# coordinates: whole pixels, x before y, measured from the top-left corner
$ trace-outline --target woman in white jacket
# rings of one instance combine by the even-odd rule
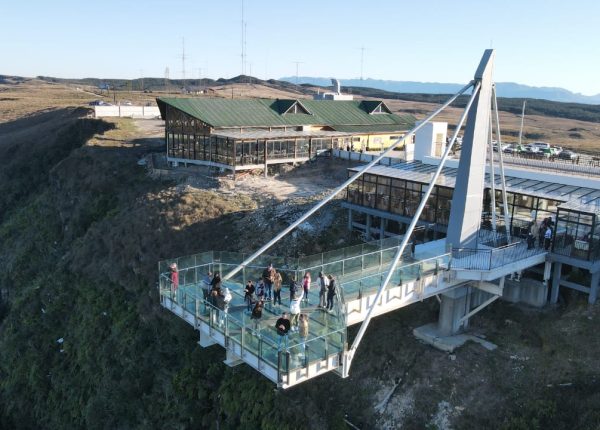
[[[301,302],[303,298],[302,290],[300,290],[300,294],[296,297],[291,300],[290,304],[290,308],[292,331],[298,331],[298,326],[299,318],[301,311]]]

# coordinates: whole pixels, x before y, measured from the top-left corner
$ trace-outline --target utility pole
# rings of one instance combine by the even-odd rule
[[[182,73],[183,89],[184,93],[185,91],[186,86],[185,79],[186,79],[185,72],[185,58],[186,60],[185,51],[185,40],[182,36],[182,58],[181,56],[182,64]]]
[[[359,48],[361,52],[360,69],[360,79],[362,82],[363,78],[363,73],[364,57],[364,53],[365,49],[364,46],[360,48]]]
[[[299,65],[304,63],[300,61],[295,61],[293,62],[296,66],[296,84],[298,87],[299,83]]]
[[[196,71],[197,69],[198,77],[198,88],[197,86],[198,90],[201,86],[201,80],[202,72],[202,68],[197,68]]]
[[[526,100],[523,101],[522,111],[520,128],[519,137],[519,146],[521,146],[522,142],[523,125],[524,121],[524,115],[526,103]]]
[[[241,13],[242,17],[241,26],[241,73],[242,77],[245,73],[245,61],[246,52],[245,54],[246,43],[245,39],[246,33],[246,25],[244,19],[244,0],[242,0],[241,3]]]
[[[165,68],[164,77],[164,91],[167,93],[169,93],[169,74],[170,72],[169,67],[167,67]]]

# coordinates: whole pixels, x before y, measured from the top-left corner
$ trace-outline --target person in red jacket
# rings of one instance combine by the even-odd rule
[[[173,262],[170,266],[170,276],[171,286],[172,296],[175,296],[175,300],[178,302],[179,301],[177,296],[179,283],[178,274],[177,264]]]

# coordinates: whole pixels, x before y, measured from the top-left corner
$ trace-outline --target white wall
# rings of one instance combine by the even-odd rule
[[[415,133],[415,138],[414,159],[421,161],[426,157],[433,156],[441,156],[445,150],[446,146],[447,130],[447,122],[429,122]],[[436,154],[436,138],[438,134],[441,134],[441,146],[438,154]]]
[[[160,116],[160,112],[158,106],[94,106],[95,114],[95,118],[106,117],[126,117],[137,118],[152,119]]]

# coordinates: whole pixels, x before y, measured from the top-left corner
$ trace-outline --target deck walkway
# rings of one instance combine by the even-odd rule
[[[241,254],[213,251],[159,263],[161,304],[191,325],[200,332],[200,346],[219,344],[227,350],[226,363],[230,365],[247,363],[282,388],[287,388],[329,371],[341,372],[343,356],[347,351],[347,327],[363,321],[402,238],[389,238],[384,240],[292,260],[286,260],[274,257],[264,257],[254,266],[248,266],[232,279],[223,283],[231,291],[233,298],[226,310],[220,310],[204,299],[206,284],[203,280],[208,271],[226,273],[238,265],[246,257]],[[532,265],[537,264],[545,258],[544,250],[527,250],[525,244],[519,242],[502,247],[473,250],[459,250],[416,259],[407,253],[394,272],[385,292],[374,306],[374,316],[392,311],[460,286],[470,279],[484,279],[484,274],[494,272],[493,276],[512,273],[516,262],[525,261]],[[287,348],[275,331],[275,322],[282,312],[289,309],[289,278],[301,279],[305,272],[310,272],[314,281],[307,302],[302,304],[302,312],[309,316],[309,336],[303,340],[297,332],[290,332]],[[281,307],[266,301],[261,321],[251,320],[244,298],[243,287],[248,279],[258,280],[263,270],[271,261],[284,278]],[[333,274],[338,284],[338,292],[332,313],[318,307],[317,274],[321,272]],[[167,274],[170,262],[178,262],[180,287],[174,292]]]

